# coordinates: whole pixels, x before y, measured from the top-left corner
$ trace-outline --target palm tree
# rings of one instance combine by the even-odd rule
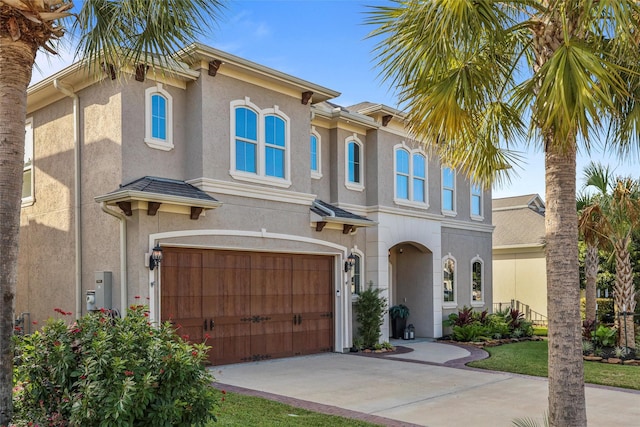
[[[608,142],[624,151],[638,145],[636,99],[640,70],[638,42],[640,10],[636,0],[513,0],[499,1],[465,0],[452,1],[394,0],[394,5],[372,7],[366,22],[375,26],[371,37],[381,37],[375,49],[382,77],[397,88],[401,108],[406,109],[408,126],[417,139],[424,141],[447,163],[488,188],[493,183],[507,179],[508,166],[514,159],[511,147],[526,130],[524,119],[530,119],[531,142],[537,144],[545,152],[547,272],[549,324],[549,417],[551,426],[583,426],[587,424],[584,391],[580,317],[576,206],[576,153],[579,146],[588,151],[592,139],[609,124]]]
[[[596,285],[599,266],[599,250],[607,241],[609,228],[599,203],[599,198],[589,194],[583,193],[577,198],[578,222],[578,228],[586,245],[585,266],[585,277],[586,321],[593,322],[596,318]],[[589,185],[598,188],[601,194],[605,194],[611,175],[609,168],[598,164],[591,163],[584,169],[585,186]]]
[[[65,35],[64,22],[71,22],[73,31],[79,38],[77,54],[85,58],[89,69],[99,69],[100,64],[111,64],[116,73],[140,65],[153,65],[161,55],[170,54],[205,31],[207,25],[216,20],[222,6],[222,0],[85,0],[75,15],[71,0],[0,0],[0,252],[0,425],[9,425],[12,415],[12,378],[13,356],[12,343],[20,217],[27,92],[37,52],[42,49],[54,52],[57,41]]]
[[[630,313],[624,325],[620,325],[620,331],[618,345],[627,347],[635,348],[635,334],[633,316],[636,305],[635,290],[633,280],[633,272],[630,257],[630,247],[636,225],[640,219],[640,183],[630,178],[618,177],[612,180],[607,169],[598,163],[591,162],[584,170],[585,188],[595,189],[597,193],[593,196],[594,204],[598,204],[598,209],[601,214],[601,224],[605,222],[601,236],[609,241],[614,250],[616,270],[614,286],[614,303],[616,312],[620,314]]]

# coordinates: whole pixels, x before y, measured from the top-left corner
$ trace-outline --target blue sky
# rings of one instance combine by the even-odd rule
[[[366,101],[396,106],[394,94],[379,78],[372,51],[376,41],[366,37],[372,28],[364,24],[367,6],[390,4],[385,0],[229,0],[221,22],[211,25],[211,36],[201,41],[216,48],[340,92],[341,96],[333,101],[344,106]],[[523,146],[525,164],[515,170],[518,176],[513,177],[510,185],[494,189],[493,198],[538,193],[544,198],[544,156],[540,151],[528,150]],[[610,156],[596,148],[590,157],[613,166],[617,174],[636,177],[640,176],[637,156],[619,162],[614,155]],[[40,52],[37,61],[43,73],[34,70],[34,83],[71,62],[71,54],[62,54],[60,59],[47,59]],[[578,160],[578,189],[582,185],[581,172],[590,159],[581,155]]]

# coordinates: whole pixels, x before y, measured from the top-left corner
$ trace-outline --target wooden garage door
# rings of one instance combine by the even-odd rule
[[[207,343],[211,345],[210,362],[217,365],[333,351],[333,262],[331,257],[322,256],[222,251],[176,248],[165,248],[162,265],[161,318],[180,326],[180,334],[187,335],[192,342],[201,342],[208,336]]]

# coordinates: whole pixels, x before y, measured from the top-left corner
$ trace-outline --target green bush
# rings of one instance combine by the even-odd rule
[[[490,339],[490,334],[487,328],[478,323],[473,324],[469,324],[462,326],[453,326],[453,331],[452,335],[454,340],[457,341],[467,342],[470,341],[485,341]]]
[[[383,323],[386,312],[387,302],[386,298],[380,296],[381,289],[373,288],[371,282],[368,288],[360,293],[356,305],[356,316],[358,324],[358,334],[364,348],[372,348],[376,345],[381,334],[381,327]]]
[[[208,348],[205,344],[190,344],[181,339],[169,323],[153,328],[148,320],[148,311],[142,306],[132,306],[124,319],[112,318],[107,311],[89,314],[68,326],[61,320],[49,320],[41,332],[16,338],[14,405],[14,423],[19,426],[36,424],[51,426],[81,425],[88,426],[155,426],[202,425],[215,419],[214,413],[217,401],[215,390],[210,386],[213,378],[203,365]]]
[[[610,328],[604,325],[600,325],[595,332],[595,337],[597,344],[603,347],[612,347],[616,345],[617,330],[614,328]]]

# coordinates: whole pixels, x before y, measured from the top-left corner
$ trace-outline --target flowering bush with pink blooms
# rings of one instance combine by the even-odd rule
[[[14,423],[18,426],[29,425],[62,426],[76,425],[89,426],[152,426],[203,425],[215,418],[214,413],[218,400],[218,394],[211,386],[213,378],[203,365],[208,348],[205,344],[191,344],[184,341],[168,323],[155,328],[148,321],[148,312],[144,306],[131,306],[125,318],[115,318],[107,311],[91,313],[68,325],[61,319],[49,320],[43,330],[30,335],[16,337],[14,404]]]

